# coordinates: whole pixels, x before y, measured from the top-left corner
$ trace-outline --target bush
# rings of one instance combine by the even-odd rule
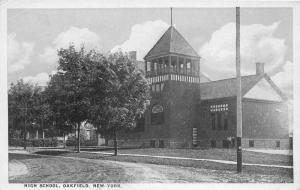
[[[91,140],[87,140],[81,139],[80,144],[82,146],[96,146],[97,144],[97,140],[95,139]],[[66,141],[66,145],[69,146],[76,146],[77,144],[77,139],[74,138],[76,137],[71,137]]]
[[[14,139],[9,139],[9,146],[17,146],[15,147],[19,146],[23,146],[23,139],[18,139],[12,138]]]
[[[60,144],[63,144],[63,142],[60,142],[56,139],[58,138],[47,138],[43,139],[27,139],[26,144],[29,147],[57,147],[59,143]],[[24,146],[24,139],[9,139],[9,146]]]

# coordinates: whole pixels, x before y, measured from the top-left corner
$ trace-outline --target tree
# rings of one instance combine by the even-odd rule
[[[14,136],[15,131],[19,130],[23,130],[24,145],[24,149],[26,149],[26,134],[29,129],[33,129],[40,126],[40,119],[39,119],[44,112],[40,112],[40,104],[37,100],[41,97],[42,88],[30,83],[26,83],[22,80],[18,80],[16,84],[12,83],[10,88],[8,92],[8,103],[9,121],[9,125],[10,139]]]
[[[56,126],[60,128],[68,129],[68,126],[73,125],[77,130],[77,152],[80,152],[80,126],[82,122],[88,120],[89,111],[91,104],[92,99],[89,97],[91,93],[95,92],[91,85],[98,86],[102,83],[94,84],[92,80],[92,76],[99,71],[96,67],[96,62],[99,56],[93,51],[92,51],[86,53],[84,47],[81,47],[79,51],[76,50],[74,46],[71,45],[68,49],[60,49],[58,52],[59,61],[58,72],[52,76],[47,90],[50,97],[51,106],[55,116],[55,121],[60,124]],[[98,90],[99,94],[101,94]]]
[[[93,124],[97,124],[100,131],[109,132],[112,134],[114,141],[114,145],[115,155],[117,155],[117,131],[127,128],[134,128],[137,118],[143,114],[146,108],[146,102],[150,99],[148,83],[143,74],[127,56],[120,52],[110,55],[106,61],[107,61],[110,73],[107,77],[107,83],[106,94],[100,98],[102,100],[92,105],[90,111],[91,117],[90,119]],[[97,98],[97,94],[96,94],[91,98]],[[96,91],[101,89],[95,88]]]

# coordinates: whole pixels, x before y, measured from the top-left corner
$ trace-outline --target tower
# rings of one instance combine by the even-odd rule
[[[151,85],[151,100],[150,107],[145,114],[146,133],[149,128],[147,137],[151,139],[151,145],[157,147],[188,147],[192,146],[193,132],[193,128],[195,128],[195,113],[197,98],[199,94],[200,72],[200,57],[196,52],[178,31],[171,25],[144,58],[145,64],[145,71],[147,79]]]

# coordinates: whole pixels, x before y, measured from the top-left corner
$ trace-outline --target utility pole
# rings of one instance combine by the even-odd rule
[[[242,106],[241,87],[241,75],[240,56],[240,7],[236,7],[236,74],[237,98],[237,123],[236,121],[237,129],[236,139],[237,145],[237,172],[241,172],[242,170],[242,147],[241,143],[242,133]]]
[[[27,134],[27,131],[26,126],[27,120],[26,122],[27,118],[27,104],[25,104],[25,110],[24,125],[24,149],[25,151],[27,147],[26,143],[27,145],[27,136],[26,138]]]

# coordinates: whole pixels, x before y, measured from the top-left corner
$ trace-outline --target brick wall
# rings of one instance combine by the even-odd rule
[[[259,148],[276,148],[276,141],[280,141],[280,148],[284,149],[289,147],[289,137],[288,118],[287,107],[285,103],[262,101],[243,99],[243,146],[249,147],[249,139],[254,140],[254,144]],[[229,137],[236,137],[236,98],[224,98],[221,99],[202,101],[198,109],[198,145],[211,147],[211,141],[215,141],[217,147],[223,147],[223,140],[225,140]],[[213,105],[219,105],[222,104],[228,104],[228,130],[217,130],[219,129],[212,130],[212,126],[210,106]]]

